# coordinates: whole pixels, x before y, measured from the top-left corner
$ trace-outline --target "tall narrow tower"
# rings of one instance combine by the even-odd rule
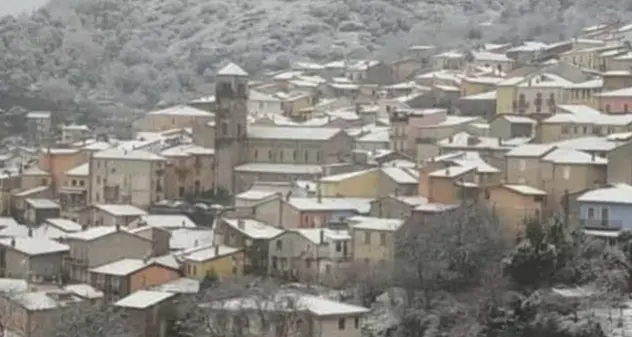
[[[232,194],[237,193],[235,184],[234,167],[245,162],[247,154],[247,135],[246,131],[247,123],[248,80],[250,75],[234,63],[229,63],[219,70],[216,77],[216,90],[215,143],[215,185],[225,189]]]

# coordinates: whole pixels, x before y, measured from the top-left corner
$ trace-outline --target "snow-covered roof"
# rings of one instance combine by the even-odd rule
[[[563,148],[583,151],[594,152],[592,151],[605,152],[610,151],[621,145],[624,141],[613,140],[606,137],[590,136],[585,136],[587,137],[572,138],[560,141],[553,144],[559,148]]]
[[[271,239],[283,233],[283,229],[274,227],[266,224],[260,221],[253,219],[244,219],[246,218],[234,219],[224,218],[225,223],[234,229],[238,231],[251,239],[265,239],[263,240]]]
[[[422,196],[407,196],[395,195],[391,195],[392,198],[410,206],[417,206],[428,203],[428,199]],[[361,216],[357,216],[353,218],[361,218]]]
[[[369,217],[355,216],[347,219],[351,228],[355,229],[375,231],[395,231],[403,225],[404,221],[403,219],[391,219],[387,218]]]
[[[322,173],[322,168],[320,165],[302,164],[286,164],[264,163],[248,163],[235,167],[235,172],[268,173],[274,173],[297,174],[311,174],[316,175]]]
[[[609,187],[595,189],[591,191],[586,192],[577,198],[578,201],[583,202],[608,203],[627,204],[632,204],[632,186],[625,184],[616,184]]]
[[[90,269],[90,272],[93,273],[109,275],[116,276],[125,276],[133,273],[154,264],[158,264],[167,267],[171,268],[173,266],[161,264],[159,260],[155,259],[146,259],[148,260],[138,259],[126,258],[120,260],[105,264],[95,268]]]
[[[231,255],[236,253],[241,252],[241,248],[230,247],[221,245],[210,245],[206,246],[203,246],[191,248],[177,254],[180,258],[185,260],[197,262],[202,262],[207,261],[218,258]]]
[[[512,191],[525,195],[545,195],[548,194],[544,191],[527,185],[521,184],[505,184],[502,186]]]
[[[473,58],[478,61],[484,61],[497,62],[510,63],[514,62],[514,60],[506,56],[505,54],[495,53],[487,51],[473,51],[472,54]]]
[[[121,299],[113,304],[118,307],[137,309],[145,309],[162,302],[176,295],[175,293],[158,291],[148,290],[139,290]]]
[[[365,214],[369,212],[370,208],[370,204],[373,199],[365,198],[334,198],[324,197],[320,198],[316,197],[291,197],[288,202],[289,205],[301,211],[355,211],[361,214]]]
[[[22,253],[30,256],[60,253],[69,251],[69,246],[50,239],[25,237],[14,237],[12,238],[6,238],[0,239],[0,244],[8,248],[13,249]]]
[[[497,92],[498,91],[494,90],[488,92],[477,94],[466,96],[459,98],[462,100],[495,100],[497,96]]]
[[[71,124],[67,125],[62,125],[61,128],[62,130],[73,131],[90,131],[90,128],[86,125]]]
[[[183,277],[163,284],[155,287],[150,290],[165,292],[180,294],[191,294],[198,293],[200,289],[200,280],[189,278]]]
[[[51,112],[47,111],[32,111],[34,112],[29,112],[26,117],[28,119],[47,119],[51,117]]]
[[[93,156],[94,159],[124,160],[133,160],[156,161],[160,161],[165,160],[164,158],[151,152],[143,150],[130,150],[122,148],[112,148],[97,152]]]
[[[30,311],[37,311],[50,310],[82,302],[84,299],[74,294],[75,293],[59,289],[52,289],[50,290],[46,290],[27,292],[17,293],[9,295],[11,301],[24,308]]]
[[[518,123],[531,124],[535,124],[538,122],[537,121],[529,117],[525,116],[521,116],[504,114],[500,116],[511,123]]]
[[[266,126],[252,126],[248,128],[248,137],[252,139],[277,139],[300,140],[329,140],[344,130],[338,128],[304,127],[288,127]]]
[[[585,152],[569,149],[557,148],[546,155],[543,159],[545,161],[552,162],[558,164],[584,164],[607,165],[607,159],[599,156],[589,154]]]
[[[586,81],[578,83],[572,83],[574,84],[568,86],[569,89],[595,89],[602,88],[603,86],[603,79],[601,78],[596,78],[598,79],[593,79]]]
[[[95,204],[94,207],[99,210],[114,216],[139,216],[146,215],[147,212],[135,206],[128,204]]]
[[[237,310],[252,309],[273,311],[284,310],[288,310],[279,307],[284,303],[293,305],[294,310],[308,312],[316,316],[361,316],[368,313],[369,309],[362,307],[335,301],[321,297],[288,291],[278,293],[268,301],[252,298],[237,298],[228,300],[219,305],[217,309],[232,310]]]
[[[66,285],[63,289],[69,292],[76,294],[76,295],[86,299],[97,299],[101,298],[105,295],[102,291],[98,290],[87,284],[72,284],[70,285]]]
[[[350,234],[348,230],[337,230],[325,228],[299,228],[295,229],[290,229],[290,231],[295,232],[301,235],[314,244],[321,244],[321,234],[323,240],[328,241],[344,241],[351,240]]]
[[[466,173],[471,172],[475,170],[475,166],[455,166],[457,165],[445,168],[434,171],[428,174],[429,177],[446,178],[451,178],[460,176]]]
[[[0,228],[4,228],[18,226],[19,224],[14,218],[10,217],[0,217]]]
[[[142,215],[131,223],[129,227],[142,226],[140,225],[151,227],[163,228],[167,229],[184,228],[193,228],[197,227],[196,223],[192,221],[189,217],[185,215],[171,214],[148,214],[146,215]]]
[[[604,92],[596,95],[596,96],[605,97],[631,97],[632,95],[632,87],[627,87],[629,88],[624,88],[611,91]]]
[[[66,175],[69,176],[78,176],[85,177],[89,176],[89,163],[85,163],[80,165],[70,169],[71,170],[66,171]]]
[[[470,134],[466,132],[461,132],[437,141],[437,145],[444,148],[473,148],[471,149],[479,148],[502,149],[509,149],[515,146],[497,137],[481,137]]]
[[[323,182],[327,183],[332,182],[340,182],[349,179],[359,177],[371,172],[377,171],[379,169],[371,168],[373,169],[360,170],[358,171],[348,172],[332,175],[326,176],[321,178],[320,181]]]
[[[92,227],[82,231],[70,233],[66,235],[66,239],[73,239],[87,241],[93,240],[116,232],[117,228],[114,226],[99,226],[95,227]]]
[[[149,115],[154,115],[177,116],[202,117],[211,117],[215,115],[210,112],[200,109],[186,105],[177,105],[164,109],[151,111],[146,114]]]
[[[214,241],[214,231],[210,229],[200,228],[178,228],[180,229],[171,230],[170,233],[169,246],[170,250],[184,250],[200,246],[204,246],[211,245]]]
[[[258,190],[253,188],[247,191],[243,192],[239,194],[235,197],[236,199],[249,200],[260,200],[268,198],[274,195],[278,192],[266,190]]]
[[[418,175],[419,175],[417,171],[412,169],[396,167],[383,167],[379,170],[383,173],[396,183],[399,184],[418,184],[419,180]]]
[[[555,148],[555,146],[551,144],[526,144],[515,147],[505,154],[506,157],[541,157]]]
[[[60,218],[49,218],[45,220],[45,222],[50,224],[55,227],[65,232],[72,232],[81,231],[82,229],[82,225],[74,221],[68,219]]]
[[[222,76],[230,76],[245,77],[249,76],[248,73],[235,63],[229,62],[217,72],[217,75]]]
[[[254,101],[275,102],[281,102],[281,100],[277,97],[271,94],[265,93],[258,91],[254,90],[250,90],[249,92],[249,96],[248,97],[249,101]]]
[[[28,198],[24,200],[26,201],[25,202],[32,207],[38,209],[53,209],[60,208],[59,204],[58,204],[54,201],[50,199],[42,198]]]
[[[160,152],[160,156],[171,157],[186,157],[194,155],[212,155],[215,153],[214,149],[206,148],[198,145],[192,144],[183,144],[181,145],[177,145],[173,147],[164,150]]]

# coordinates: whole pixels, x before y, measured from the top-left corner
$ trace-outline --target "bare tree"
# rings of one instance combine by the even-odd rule
[[[306,303],[303,299],[305,295],[282,288],[272,282],[243,278],[239,279],[226,280],[189,299],[183,299],[179,304],[179,320],[174,325],[175,329],[172,333],[173,337],[196,336],[221,337],[243,337],[267,335],[271,333],[275,336],[286,337],[297,337],[304,336],[309,330],[309,322],[307,318]]]
[[[49,336],[54,337],[124,337],[131,336],[133,331],[128,321],[124,319],[121,312],[113,306],[105,305],[99,302],[95,303],[88,301],[84,301],[61,308]]]

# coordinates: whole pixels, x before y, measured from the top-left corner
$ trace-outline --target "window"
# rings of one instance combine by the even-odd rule
[[[358,329],[360,325],[360,321],[359,317],[355,317],[354,320],[354,326],[357,330]]]
[[[341,252],[342,250],[342,245],[340,241],[336,241],[335,246],[336,246],[335,249],[336,247],[336,252]]]
[[[100,194],[97,192],[95,197],[96,201],[96,202],[100,202]]]
[[[179,197],[184,197],[185,192],[185,188],[181,186],[180,188],[179,186],[179,193],[178,191]]]
[[[99,176],[97,176],[96,181],[97,185],[101,183],[101,177]]]
[[[563,179],[565,180],[569,180],[570,178],[570,167],[567,166],[563,168]]]
[[[583,134],[587,134],[588,132],[588,128],[589,127],[585,126],[583,128]]]
[[[272,150],[268,150],[268,160],[271,160],[272,158]]]
[[[526,160],[524,159],[520,159],[519,164],[519,170],[521,171],[525,171],[526,169]]]
[[[307,162],[309,161],[309,152],[307,151],[305,151],[304,156],[304,161]]]
[[[590,219],[594,219],[595,213],[595,212],[594,208],[590,207],[589,209],[588,207],[587,214],[587,218]]]
[[[624,104],[624,113],[628,113],[629,111],[628,104]]]
[[[279,155],[279,160],[282,161],[283,161],[284,153],[284,151],[282,150],[280,150]]]
[[[561,130],[562,134],[568,134],[570,131],[570,127],[568,126],[562,126]]]
[[[316,161],[319,162],[320,160],[320,152],[316,152]]]
[[[237,127],[237,138],[240,138],[241,136],[241,125],[238,124]]]
[[[79,183],[79,184],[82,188],[85,184],[85,181],[84,180],[80,180]]]
[[[172,118],[171,121],[172,124],[175,124],[175,118]]]
[[[293,160],[295,161],[297,158],[297,151],[295,151],[297,150],[293,151]]]
[[[77,181],[73,179],[71,184],[73,185],[71,186],[76,186],[77,185]]]
[[[345,328],[345,318],[340,318],[338,322],[338,326],[339,330],[344,330]]]
[[[310,267],[311,269],[311,261],[309,258],[305,260],[305,267],[309,269]]]
[[[386,246],[386,235],[385,233],[381,233],[380,236],[380,245],[382,246]]]
[[[277,240],[276,243],[276,249],[277,251],[281,251],[283,248],[283,244],[282,240]]]
[[[112,167],[114,168],[111,168],[111,173],[116,173],[116,168]]]
[[[257,160],[258,156],[258,150],[254,150],[254,159]]]
[[[228,126],[227,122],[223,122],[222,125],[222,135],[227,136],[228,134]]]
[[[610,113],[611,108],[610,104],[606,104],[605,107],[605,109],[606,113]]]
[[[369,245],[371,242],[371,233],[369,232],[365,232],[364,235],[364,241],[366,245]]]

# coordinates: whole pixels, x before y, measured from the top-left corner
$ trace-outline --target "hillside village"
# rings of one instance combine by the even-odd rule
[[[209,276],[222,280],[245,276],[271,277],[295,284],[344,290],[350,272],[359,266],[376,269],[394,258],[399,237],[404,230],[433,219],[444,219],[475,203],[493,211],[509,234],[521,236],[527,219],[545,222],[560,214],[592,237],[609,240],[632,228],[632,89],[632,25],[599,25],[583,29],[582,36],[552,44],[530,41],[517,44],[485,44],[474,50],[437,50],[432,46],[410,46],[408,56],[392,63],[369,60],[345,60],[324,64],[297,62],[285,71],[252,77],[238,65],[227,61],[215,75],[215,94],[178,105],[157,109],[132,122],[134,139],[121,139],[98,131],[99,125],[59,125],[54,113],[34,110],[27,115],[27,147],[6,142],[0,161],[0,291],[0,308],[6,308],[0,326],[23,337],[50,336],[54,314],[81,303],[99,301],[124,311],[142,324],[133,336],[167,336],[167,322],[173,321],[173,303],[182,296],[194,296]],[[371,315],[371,303],[350,303],[300,292],[312,320],[318,321],[321,335],[352,337],[365,335],[364,320]]]

